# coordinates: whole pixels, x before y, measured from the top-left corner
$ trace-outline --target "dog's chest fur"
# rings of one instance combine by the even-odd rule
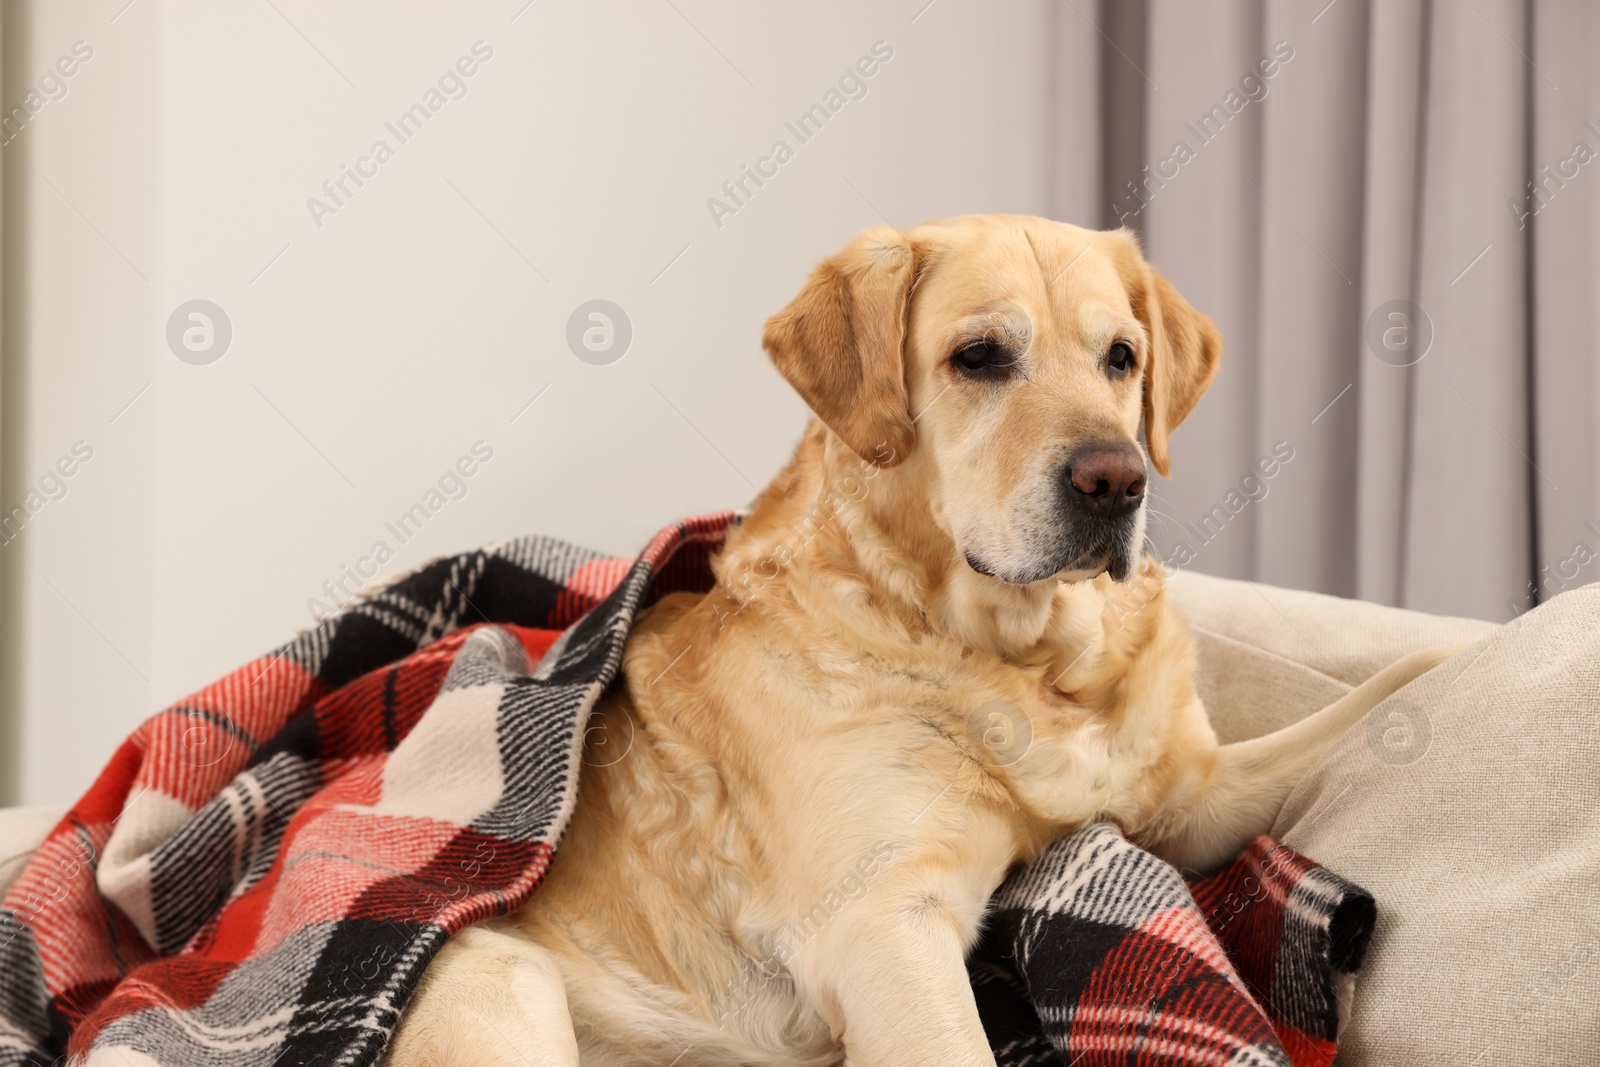
[[[1060,604],[1056,648],[1032,648],[1019,665],[863,601],[848,578],[822,570],[799,598],[785,593],[742,603],[717,589],[704,598],[677,595],[654,607],[629,640],[622,679],[596,711],[578,807],[549,880],[520,919],[527,931],[564,961],[571,1012],[588,1064],[697,1049],[679,1063],[831,1063],[841,1022],[830,1013],[828,986],[838,944],[880,907],[925,909],[933,921],[954,923],[967,947],[976,939],[987,900],[1011,865],[1028,859],[1058,834],[1100,816],[1134,827],[1149,819],[1172,786],[1150,772],[1189,693],[1157,687],[1131,701],[1114,689],[1092,688],[1120,660],[1171,639],[1148,619],[1108,630],[1096,609],[1104,597],[1085,586],[1074,593],[1088,604]]]

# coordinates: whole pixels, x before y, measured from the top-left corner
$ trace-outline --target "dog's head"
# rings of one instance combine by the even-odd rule
[[[778,368],[832,432],[864,460],[915,470],[935,521],[975,571],[1017,585],[1054,577],[1077,581],[1106,571],[1121,580],[1136,561],[1144,538],[1146,454],[1137,441],[1142,421],[1149,463],[1169,474],[1168,435],[1191,410],[1217,370],[1221,341],[1215,327],[1144,261],[1135,239],[1125,231],[1097,232],[1028,216],[969,216],[926,224],[904,234],[883,226],[866,232],[819,266],[793,302],[768,322],[763,344]]]

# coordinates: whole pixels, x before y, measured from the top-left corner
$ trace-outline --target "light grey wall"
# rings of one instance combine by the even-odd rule
[[[1050,15],[1044,5],[935,2],[730,5],[691,0],[628,3],[318,4],[297,0],[227,4],[113,0],[82,5],[23,3],[7,8],[4,106],[11,109],[80,40],[94,52],[3,149],[7,271],[0,506],[10,511],[79,440],[94,453],[0,551],[1,801],[61,802],[78,796],[124,735],[146,715],[272,647],[313,620],[306,604],[381,540],[397,551],[379,579],[440,553],[535,530],[627,554],[673,517],[745,504],[788,454],[805,412],[759,351],[759,330],[819,258],[882,217],[899,226],[954,213],[1046,211]],[[634,338],[619,362],[590,366],[567,348],[567,321],[577,305],[599,297],[625,309]],[[205,366],[180,361],[164,337],[173,310],[196,298],[214,302],[232,323],[228,350]],[[386,528],[480,440],[494,452],[406,545]],[[882,40],[893,54],[807,144],[785,129]],[[480,40],[493,53],[407,142],[386,128]],[[794,157],[718,226],[705,202],[783,139]],[[336,206],[321,190],[382,139],[394,154]],[[312,196],[338,209],[313,220]]]

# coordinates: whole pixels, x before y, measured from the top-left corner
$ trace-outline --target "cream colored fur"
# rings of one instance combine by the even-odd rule
[[[1260,740],[1219,748],[1193,684],[1193,656],[1185,628],[1163,601],[1160,565],[1146,559],[1123,585],[1105,575],[1106,560],[1063,559],[1046,501],[1059,460],[1085,439],[1133,440],[1143,424],[1153,463],[1165,469],[1168,437],[1216,371],[1216,331],[1144,263],[1131,237],[1017,217],[977,217],[866,234],[820,268],[796,302],[768,326],[767,351],[817,413],[791,460],[728,539],[709,595],[672,595],[648,611],[628,641],[621,678],[596,709],[591,732],[628,752],[584,766],[577,809],[547,880],[521,912],[467,931],[442,949],[402,1019],[388,1064],[674,1065],[993,1065],[962,961],[1006,872],[1089,820],[1111,820],[1145,847],[1194,868],[1221,863],[1268,825],[1287,792],[1321,751],[1378,702],[1450,653],[1436,649],[1407,657],[1311,719]],[[1015,378],[999,384],[966,380],[949,363],[953,348],[992,331],[1009,337],[1025,357]],[[1117,340],[1131,344],[1139,365],[1125,380],[1107,374],[1103,354]],[[1043,579],[1013,583],[975,571],[968,552],[1011,574],[1057,567]]]

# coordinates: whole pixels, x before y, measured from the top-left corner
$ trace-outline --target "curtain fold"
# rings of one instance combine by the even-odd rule
[[[1429,67],[1418,249],[1417,300],[1435,324],[1433,350],[1415,366],[1410,432],[1411,476],[1408,487],[1401,603],[1453,614],[1501,617],[1530,572],[1535,480],[1538,476],[1530,456],[1527,229],[1518,231],[1503,204],[1525,181],[1529,81],[1523,5],[1515,0],[1474,0],[1474,4],[1433,3],[1430,14]]]
[[[1600,15],[1592,3],[1573,0],[1559,5],[1535,5],[1530,54],[1550,81],[1536,74],[1530,82],[1533,96],[1531,151],[1526,177],[1539,181],[1546,202],[1528,222],[1531,233],[1529,289],[1532,296],[1532,406],[1535,424],[1531,455],[1558,489],[1536,481],[1538,568],[1532,579],[1544,598],[1600,576],[1600,342],[1600,107]],[[1544,179],[1547,165],[1557,181]]]
[[[1423,0],[1402,0],[1368,9],[1364,206],[1362,222],[1362,308],[1374,308],[1393,300],[1417,300],[1418,204],[1421,192],[1424,117],[1429,65],[1427,9]],[[1405,520],[1410,453],[1408,428],[1414,392],[1412,376],[1402,365],[1409,357],[1361,359],[1364,337],[1356,349],[1357,399],[1354,433],[1357,480],[1354,596],[1387,604],[1401,603]],[[1410,343],[1418,343],[1417,328],[1427,331],[1420,343],[1431,344],[1431,324],[1411,323]],[[1379,314],[1382,329],[1404,325]]]
[[[1200,570],[1444,613],[1507,620],[1552,594],[1600,576],[1600,396],[1595,311],[1600,293],[1600,15],[1590,3],[1518,0],[1194,4],[1180,0],[1104,1],[1095,7],[1070,3],[1056,9],[1053,205],[1060,219],[1138,229],[1150,260],[1224,332],[1224,366],[1211,392],[1174,438],[1173,480],[1154,485],[1152,537],[1156,552]]]

